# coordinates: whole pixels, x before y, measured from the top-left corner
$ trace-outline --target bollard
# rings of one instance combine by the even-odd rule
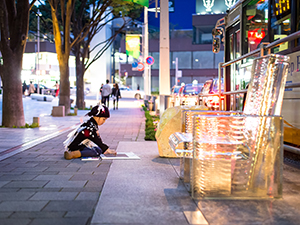
[[[38,123],[40,122],[40,118],[38,117],[33,117],[33,124],[36,123],[37,123],[39,127],[40,124]]]
[[[74,114],[77,115],[78,108],[75,107],[74,110]]]

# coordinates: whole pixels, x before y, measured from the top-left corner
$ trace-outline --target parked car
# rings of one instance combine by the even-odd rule
[[[119,86],[121,97],[124,98],[133,98],[140,99],[144,98],[144,92],[140,90],[133,90],[130,88],[125,86],[121,86],[120,88]]]
[[[179,89],[177,94],[175,95],[174,102],[174,106],[180,106],[181,102],[181,95],[183,91],[185,84],[181,85]]]
[[[180,105],[197,105],[198,94],[200,93],[203,86],[203,84],[201,83],[199,84],[186,84],[181,90],[179,94],[180,101]]]
[[[219,81],[217,77],[216,79],[212,79],[208,80],[205,82],[201,92],[202,95],[212,94],[209,96],[202,97],[203,103],[208,107],[212,109],[219,109]],[[224,95],[222,94],[224,91],[224,86],[223,77],[221,80],[221,100],[224,100]]]
[[[171,90],[171,97],[172,95],[171,100],[171,104],[172,106],[176,106],[176,100],[178,96],[179,92],[179,91],[182,86],[174,85]]]
[[[55,96],[55,89],[53,88],[49,88],[42,84],[39,84],[39,94],[50,95]],[[37,86],[38,88],[38,84],[34,84],[35,90],[34,94],[35,92],[36,94],[38,90]],[[27,90],[29,90],[29,85],[27,85]]]
[[[171,95],[177,95],[178,94],[181,87],[181,86],[176,85],[178,86],[174,85],[171,90]]]
[[[70,87],[70,95],[76,95],[77,88],[75,87]],[[86,95],[90,92],[89,88],[85,88],[84,91],[84,95]]]

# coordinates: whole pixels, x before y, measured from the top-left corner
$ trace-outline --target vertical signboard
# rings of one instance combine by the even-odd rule
[[[136,59],[138,59],[140,55],[140,35],[131,35],[127,34],[126,37],[126,54],[135,58]]]

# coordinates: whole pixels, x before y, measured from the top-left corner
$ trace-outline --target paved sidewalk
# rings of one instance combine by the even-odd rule
[[[138,224],[144,225],[149,224],[177,225],[192,224],[250,224],[256,225],[261,224],[280,225],[299,224],[300,218],[300,170],[289,166],[285,164],[283,175],[283,199],[275,200],[200,200],[193,200],[178,177],[179,159],[159,158],[156,142],[144,141],[144,114],[138,101],[120,101],[120,110],[111,110],[111,117],[100,129],[100,134],[106,144],[120,152],[134,152],[142,159],[138,160],[121,160],[83,161],[79,159],[67,160],[63,158],[64,149],[62,143],[66,138],[68,132],[62,132],[57,136],[45,141],[40,139],[32,146],[16,146],[16,150],[25,147],[18,153],[0,161],[0,225],[59,225]],[[64,117],[63,120],[52,119],[60,126],[69,120],[70,124],[78,122],[79,117]],[[21,136],[21,132],[27,132],[26,129],[19,129],[17,135]],[[8,132],[14,133],[15,129],[10,128]],[[39,130],[36,135],[42,135]]]
[[[92,161],[87,162],[76,159],[68,161],[63,158],[64,149],[62,143],[66,138],[68,131],[58,136],[42,142],[30,148],[10,157],[0,161],[0,225],[10,224],[38,225],[49,224],[54,225],[77,224],[89,224],[91,219],[112,161]],[[100,133],[103,140],[112,148],[117,148],[119,141],[143,141],[144,135],[144,113],[140,108],[141,101],[121,101],[119,110],[111,110],[111,117],[104,125],[100,127]],[[26,129],[18,129],[20,133],[15,133],[17,138],[23,132],[27,132]],[[64,117],[64,120],[71,120],[74,124],[73,117]],[[11,132],[15,132],[15,129],[8,129],[7,133]],[[59,123],[64,122],[60,120],[55,120]]]
[[[58,98],[56,98],[51,102],[44,102],[33,100],[29,97],[23,97],[23,103],[25,122],[31,125],[33,121],[33,117],[40,117],[40,127],[32,129],[16,128],[13,129],[9,128],[0,128],[0,160],[2,160],[37,144],[43,141],[48,140],[60,134],[68,131],[72,126],[80,123],[80,118],[84,116],[88,111],[84,110],[78,110],[78,116],[54,117],[51,116],[52,107],[58,105]],[[86,100],[87,105],[96,105],[98,101],[94,100]],[[0,125],[2,122],[2,110],[0,105]],[[0,104],[2,103],[2,95],[0,95]],[[122,104],[127,104],[124,100]]]
[[[199,214],[200,220],[197,220],[197,224],[208,224],[178,176],[179,170],[179,159],[160,158],[158,154],[157,143],[153,141],[147,142],[120,142],[117,151],[133,152],[141,158],[140,160],[115,160],[112,164],[92,219],[92,225],[105,224],[139,224],[143,225],[148,224],[171,225],[188,225],[191,213]]]
[[[141,160],[121,161],[115,160],[112,165],[108,174],[92,219],[91,225],[110,224],[138,224],[142,225],[149,224],[172,225],[198,224],[205,225],[258,225],[262,224],[271,225],[284,225],[299,224],[300,218],[299,212],[300,208],[300,170],[285,164],[283,174],[283,199],[245,200],[211,200],[207,199],[203,200],[193,200],[191,196],[179,178],[179,159],[161,158],[158,155],[156,142],[120,142],[117,150],[132,151],[142,158]]]

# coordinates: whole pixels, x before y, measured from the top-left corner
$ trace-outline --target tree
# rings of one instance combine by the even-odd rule
[[[73,0],[48,0],[51,7],[51,11],[53,26],[53,31],[57,55],[59,63],[60,73],[60,92],[59,105],[65,106],[65,112],[67,115],[70,111],[70,93],[69,70],[68,60],[69,58],[71,49],[74,48],[74,51],[77,51],[77,58],[76,65],[79,65],[76,69],[77,73],[82,75],[77,75],[80,97],[81,101],[80,105],[83,105],[83,80],[84,68],[82,65],[82,61],[79,61],[80,55],[86,56],[86,48],[81,53],[81,47],[85,45],[84,40],[91,32],[92,28],[97,30],[97,26],[101,21],[105,21],[111,13],[114,19],[121,12],[126,12],[126,5],[133,5],[133,3],[127,2],[120,0],[85,0],[81,1]],[[93,12],[93,18],[91,19],[87,18],[84,12],[86,5],[94,5]],[[77,18],[80,25],[78,29],[71,32],[72,25],[71,18],[75,18]],[[78,18],[74,15],[77,10],[78,12]],[[75,11],[75,4],[77,2],[77,7]],[[110,13],[106,13],[108,9]],[[76,23],[75,19],[72,21]],[[72,35],[73,39],[70,39]],[[99,27],[104,27],[105,25]],[[91,38],[93,35],[90,35]],[[91,39],[89,39],[89,43]]]
[[[59,105],[65,107],[65,113],[66,115],[70,113],[70,93],[69,70],[69,61],[70,51],[74,43],[70,43],[71,27],[71,18],[74,8],[75,0],[48,0],[51,7],[51,11],[53,26],[53,33],[54,37],[57,56],[59,65],[60,75],[60,90]]]
[[[29,20],[29,12],[36,0],[0,0],[0,50],[3,60],[3,64],[0,64],[1,78],[3,82],[3,91],[2,114],[2,126],[9,127],[17,126],[18,127],[25,125],[24,113],[22,101],[22,86],[21,75],[23,55],[25,49],[28,32]]]
[[[79,108],[83,108],[84,104],[84,76],[85,72],[91,64],[101,57],[106,50],[111,46],[116,37],[131,20],[134,19],[140,15],[143,8],[138,5],[120,0],[106,1],[99,1],[91,0],[88,5],[86,0],[78,2],[75,7],[76,9],[72,17],[72,28],[73,36],[79,40],[74,45],[72,50],[76,58],[76,84],[77,88],[76,99],[76,106]],[[95,35],[108,25],[109,23],[118,18],[123,18],[123,23],[117,30],[112,33],[112,36],[95,46],[101,46],[94,58],[90,59],[86,58],[91,54],[89,53],[97,48],[91,49],[89,47],[91,42]],[[87,6],[91,6],[93,10],[90,12]]]

